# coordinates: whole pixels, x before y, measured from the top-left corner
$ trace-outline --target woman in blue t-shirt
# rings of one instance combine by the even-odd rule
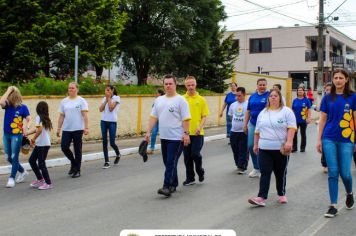
[[[300,128],[301,137],[301,141],[300,152],[305,152],[306,142],[306,130],[307,126],[310,122],[311,112],[310,107],[311,109],[311,104],[309,99],[307,98],[303,87],[298,87],[297,92],[297,98],[294,99],[292,105],[292,109],[296,117],[297,125],[298,130],[297,131],[294,137],[293,142],[293,147],[292,152],[296,152],[298,148],[298,131]]]
[[[11,173],[6,186],[10,188],[15,186],[15,182],[19,183],[23,182],[28,173],[21,165],[19,161],[19,153],[21,148],[23,136],[25,136],[29,128],[30,118],[30,114],[28,109],[26,105],[22,104],[22,99],[20,91],[14,86],[10,86],[0,100],[0,104],[3,109],[5,109],[4,124],[3,144],[4,148],[5,156],[8,161],[12,166]],[[18,170],[21,174],[15,179]],[[23,123],[26,119],[26,130]]]
[[[232,119],[228,114],[229,109],[230,105],[236,101],[236,97],[237,83],[232,83],[231,86],[231,92],[228,93],[225,98],[223,106],[221,110],[220,116],[221,118],[226,107],[226,121],[227,133],[226,137],[229,138],[230,136],[231,129],[232,125]]]
[[[356,98],[350,88],[350,79],[347,71],[341,69],[337,69],[333,72],[333,76],[331,92],[322,99],[320,110],[321,112],[320,117],[318,138],[317,145],[317,149],[320,153],[324,152],[328,168],[328,183],[330,200],[331,204],[327,212],[324,216],[330,218],[336,216],[337,212],[336,206],[338,197],[338,183],[339,175],[341,176],[346,192],[346,209],[352,209],[354,205],[354,201],[352,189],[352,184],[351,165],[353,153],[355,147],[354,142],[355,137],[354,128],[354,120],[356,113]]]
[[[267,81],[264,77],[257,80],[257,91],[250,96],[248,101],[248,105],[244,121],[244,131],[248,136],[248,147],[251,157],[253,165],[253,170],[249,173],[249,177],[254,178],[258,178],[260,175],[260,171],[258,157],[253,151],[254,141],[255,128],[257,120],[257,118],[260,113],[266,106],[268,99],[270,93],[266,91],[267,87]]]

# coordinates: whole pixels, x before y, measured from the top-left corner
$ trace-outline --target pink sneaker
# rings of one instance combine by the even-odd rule
[[[286,204],[288,201],[286,196],[279,196],[279,203],[284,204]]]
[[[53,185],[51,184],[43,183],[42,185],[37,188],[40,190],[45,190],[53,188]]]
[[[266,199],[265,199],[261,197],[253,197],[249,199],[248,198],[248,202],[253,205],[260,206],[264,207],[266,204]]]
[[[41,186],[42,184],[43,186],[44,180],[45,179],[40,179],[42,180],[35,180],[31,182],[30,187],[35,188],[37,188]]]

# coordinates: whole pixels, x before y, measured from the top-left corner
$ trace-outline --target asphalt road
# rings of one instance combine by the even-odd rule
[[[0,235],[118,235],[122,229],[234,229],[238,235],[356,235],[356,210],[345,210],[344,205],[345,198],[343,185],[340,180],[339,215],[333,219],[325,219],[323,215],[328,207],[327,176],[321,172],[320,157],[315,150],[316,128],[313,124],[308,130],[308,144],[306,152],[293,154],[290,159],[287,178],[287,188],[288,204],[280,205],[277,201],[274,178],[273,177],[267,206],[263,208],[254,208],[249,205],[246,199],[257,194],[259,180],[237,175],[230,147],[226,140],[214,141],[205,144],[203,151],[206,179],[204,183],[191,186],[180,186],[171,198],[163,198],[155,192],[162,186],[163,176],[163,164],[159,154],[150,157],[147,163],[143,163],[141,158],[135,155],[123,157],[118,166],[103,170],[101,161],[83,163],[81,178],[73,179],[67,176],[68,166],[49,169],[55,187],[51,190],[41,191],[29,188],[29,183],[34,177],[32,172],[25,183],[19,184],[14,189],[0,188]],[[184,181],[185,171],[182,156],[179,167],[180,184]],[[0,185],[5,187],[7,176],[0,176]],[[356,171],[353,165],[352,174],[356,177]]]

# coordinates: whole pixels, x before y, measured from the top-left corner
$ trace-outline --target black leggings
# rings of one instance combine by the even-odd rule
[[[45,161],[47,157],[48,151],[50,148],[50,146],[35,146],[35,147],[29,159],[29,163],[38,180],[44,179],[47,184],[51,184],[51,182],[46,165]],[[38,165],[37,163],[38,160]]]

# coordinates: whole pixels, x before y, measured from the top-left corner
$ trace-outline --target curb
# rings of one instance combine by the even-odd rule
[[[49,167],[53,167],[62,166],[70,164],[70,161],[65,157],[60,157],[62,158],[57,158],[49,160],[46,161],[46,166]],[[97,160],[105,158],[104,157],[103,152],[95,152],[97,153],[92,153],[86,154],[82,156],[82,162]],[[122,156],[133,154],[138,154],[138,147],[132,147],[134,148],[129,148],[121,149],[120,152]],[[218,134],[220,135],[215,135],[204,137],[204,142],[207,142],[219,140],[226,138],[226,134]],[[7,165],[9,166],[1,166],[0,169],[0,175],[7,174],[11,173],[11,165]],[[25,170],[31,170],[29,163],[23,163],[22,165]],[[115,155],[115,151],[109,151],[109,156],[113,156]],[[156,149],[158,149],[162,146],[160,144],[156,144]]]

